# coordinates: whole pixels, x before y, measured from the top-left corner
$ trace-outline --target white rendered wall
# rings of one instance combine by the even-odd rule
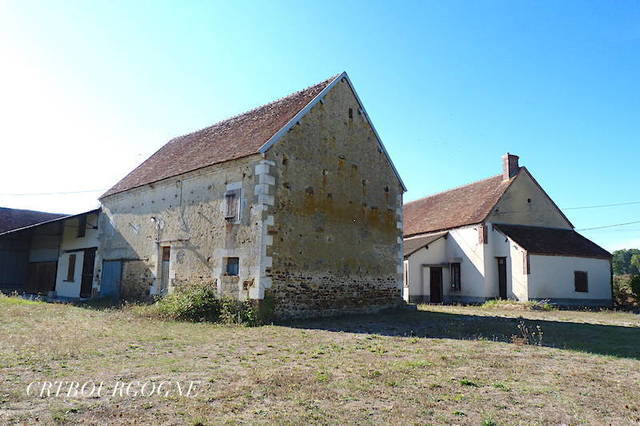
[[[610,260],[572,257],[530,255],[529,298],[534,299],[571,299],[584,300],[589,299],[596,300],[611,299],[610,266]],[[574,271],[586,271],[588,275],[588,292],[576,292],[574,285]]]
[[[56,277],[56,295],[61,297],[76,298],[80,297],[80,290],[82,275],[82,270],[84,253],[81,251],[70,253],[61,253],[58,261],[58,265]],[[73,280],[67,281],[67,275],[70,257],[71,254],[75,254],[76,256],[74,277]]]
[[[55,290],[57,296],[75,298],[80,297],[80,289],[82,273],[84,253],[80,249],[91,248],[98,247],[98,230],[94,228],[98,225],[98,214],[89,214],[87,217],[86,229],[84,237],[77,237],[79,222],[79,218],[75,217],[64,221],[56,277],[56,285]],[[76,254],[75,275],[73,281],[66,281],[69,261],[69,255]],[[101,262],[98,252],[96,252],[92,287],[97,288]],[[79,250],[77,251],[69,252],[73,250]]]
[[[430,283],[429,276],[429,268],[421,265],[436,264],[441,264],[446,263],[446,245],[447,239],[441,238],[428,246],[428,248],[421,248],[407,259],[408,265],[408,272],[407,276],[408,284],[408,296],[425,296],[430,294],[429,287]],[[443,271],[443,282],[448,284],[448,269]],[[407,295],[407,290],[405,290],[405,300],[408,300]],[[444,289],[448,285],[443,285]]]

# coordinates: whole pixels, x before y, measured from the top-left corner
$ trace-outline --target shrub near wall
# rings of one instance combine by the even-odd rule
[[[258,325],[261,321],[260,313],[256,306],[250,301],[241,301],[229,298],[222,298],[218,297],[216,288],[209,284],[193,284],[179,287],[175,293],[166,296],[155,303],[151,309],[152,313],[164,319],[197,322],[208,322],[230,324],[240,324],[252,326]]]

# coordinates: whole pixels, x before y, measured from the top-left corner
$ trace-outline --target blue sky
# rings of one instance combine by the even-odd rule
[[[408,188],[406,201],[500,173],[500,156],[506,152],[516,153],[561,208],[640,201],[638,162],[640,155],[640,1],[567,1],[311,2],[109,1],[0,1],[0,58],[0,124],[4,154],[0,171],[0,205],[74,213],[94,206],[99,195],[169,139],[207,125],[315,83],[346,69]],[[565,211],[578,229],[640,220],[640,203],[625,206]],[[609,249],[640,246],[640,223],[584,233]],[[93,192],[41,195],[51,192]]]

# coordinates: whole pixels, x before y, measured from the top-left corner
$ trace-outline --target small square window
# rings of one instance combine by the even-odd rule
[[[578,292],[588,292],[588,273],[584,271],[574,271],[574,277],[575,291]]]
[[[239,274],[239,258],[237,257],[230,257],[225,259],[227,260],[226,261],[225,274],[229,276],[238,276]]]

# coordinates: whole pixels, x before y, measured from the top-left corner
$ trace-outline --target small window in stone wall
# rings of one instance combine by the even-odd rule
[[[228,257],[227,259],[226,257],[225,268],[225,275],[230,276],[238,276],[239,274],[239,258],[237,257]]]
[[[578,292],[588,292],[588,273],[584,271],[574,271],[574,277],[575,291]]]
[[[460,263],[451,263],[450,265],[451,283],[451,287],[452,291],[461,291],[461,274]]]

